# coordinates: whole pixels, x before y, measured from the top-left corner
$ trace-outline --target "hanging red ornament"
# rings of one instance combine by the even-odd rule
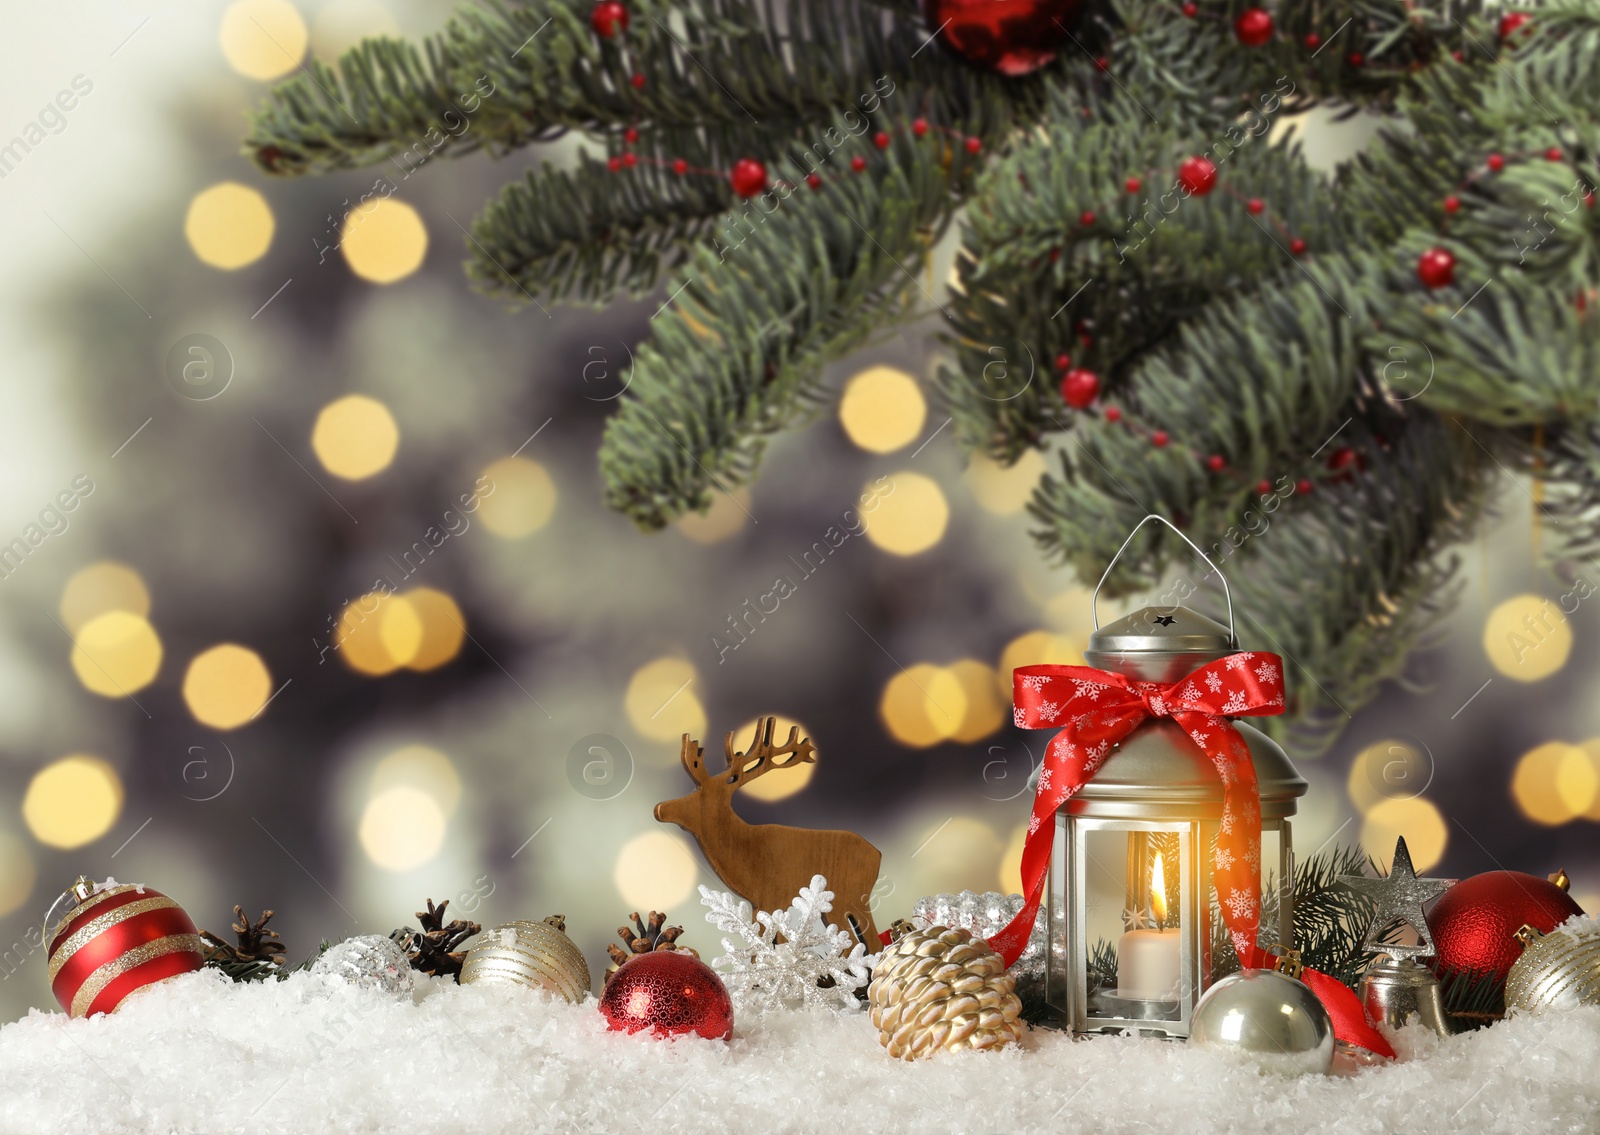
[[[1178,175],[1178,182],[1194,196],[1206,196],[1215,186],[1217,175],[1216,165],[1205,157],[1190,157],[1180,164]]]
[[[659,950],[640,954],[627,961],[609,978],[598,1006],[610,1029],[630,1033],[648,1029],[655,1035],[675,1036],[694,1034],[710,1039],[726,1039],[731,1035],[733,1020],[732,1001],[721,979],[707,964],[685,952]]]
[[[684,159],[680,158],[674,160],[672,164],[672,171],[676,174],[681,176],[687,173],[688,169],[688,162]]]
[[[925,20],[948,49],[969,62],[1009,77],[1029,74],[1050,62],[1077,21],[1081,0],[923,0]]]
[[[1258,198],[1250,198],[1247,202],[1246,206],[1249,213],[1253,215],[1260,215],[1264,209],[1264,202]]]
[[[1521,29],[1528,25],[1531,18],[1529,13],[1522,11],[1513,11],[1505,14],[1501,17],[1498,27],[1498,34],[1501,41],[1505,42]]]
[[[1504,166],[1504,159],[1502,155],[1498,153],[1490,153],[1486,159],[1486,165],[1491,171],[1498,172],[1502,170]]]
[[[1455,884],[1439,898],[1427,915],[1427,924],[1437,952],[1430,965],[1439,973],[1473,971],[1481,975],[1491,975],[1501,984],[1524,948],[1514,933],[1525,924],[1547,934],[1573,915],[1584,913],[1563,888],[1549,880],[1521,872],[1498,870],[1470,877]]]
[[[77,900],[50,936],[47,962],[51,988],[61,1006],[74,1018],[113,1011],[132,992],[165,979],[201,969],[206,948],[192,920],[176,901],[146,886],[96,884],[81,878],[60,901]]]
[[[1234,24],[1235,35],[1239,42],[1248,47],[1261,47],[1272,39],[1275,27],[1272,15],[1261,7],[1253,7],[1245,10],[1236,20]]]
[[[591,25],[598,36],[608,39],[626,31],[629,25],[630,15],[625,5],[618,0],[601,0],[591,11]]]
[[[1100,382],[1097,375],[1089,370],[1080,368],[1068,371],[1063,378],[1060,388],[1061,396],[1068,406],[1081,410],[1090,406],[1098,395],[1100,388]]]
[[[730,184],[736,194],[745,198],[753,197],[765,191],[769,184],[765,165],[759,161],[743,157],[736,162],[730,176]]]
[[[1419,257],[1417,264],[1417,276],[1424,286],[1430,289],[1436,289],[1448,286],[1452,283],[1456,261],[1455,257],[1446,249],[1436,247],[1423,252]]]
[[[625,142],[631,145],[637,143],[639,136],[638,130],[634,127],[630,126],[624,130],[623,138]]]

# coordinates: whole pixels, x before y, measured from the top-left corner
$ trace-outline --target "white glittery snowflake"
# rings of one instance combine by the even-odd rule
[[[752,905],[727,892],[715,892],[702,885],[699,889],[703,904],[709,909],[706,919],[731,937],[721,939],[725,953],[712,961],[728,989],[737,1012],[761,1016],[774,1009],[832,1005],[852,1009],[861,1005],[854,993],[867,985],[878,955],[870,954],[845,931],[828,924],[822,916],[832,910],[832,894],[824,877],[816,874],[787,910],[752,913]]]

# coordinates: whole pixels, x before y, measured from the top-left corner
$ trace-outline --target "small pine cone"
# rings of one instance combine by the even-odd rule
[[[990,1049],[1018,1040],[1022,1036],[1021,1003],[1002,957],[981,939],[966,930],[933,926],[926,930],[906,933],[883,951],[868,990],[873,1023],[890,1055],[908,1060],[927,1056],[938,1050]]]

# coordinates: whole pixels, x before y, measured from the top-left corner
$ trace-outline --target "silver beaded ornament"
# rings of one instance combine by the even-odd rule
[[[386,936],[365,935],[349,938],[330,947],[311,965],[310,973],[331,976],[358,988],[377,990],[396,997],[411,996],[414,986],[414,976],[409,960],[399,946]]]

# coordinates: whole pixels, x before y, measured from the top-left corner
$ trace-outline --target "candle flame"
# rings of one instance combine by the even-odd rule
[[[1163,862],[1162,855],[1158,852],[1154,857],[1152,865],[1151,896],[1151,907],[1153,915],[1158,924],[1164,926],[1167,916],[1167,900],[1165,892]]]

